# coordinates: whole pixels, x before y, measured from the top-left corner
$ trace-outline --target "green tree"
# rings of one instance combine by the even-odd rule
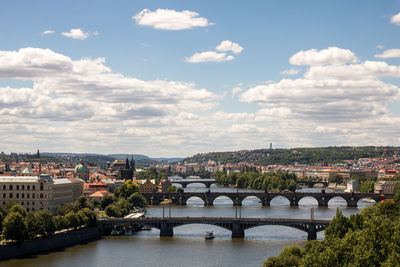
[[[87,197],[82,195],[83,196],[78,197],[78,198],[76,202],[76,206],[78,210],[80,210],[84,208],[87,208],[88,206],[88,201]]]
[[[76,228],[81,225],[80,222],[79,218],[76,213],[77,212],[71,211],[64,216],[64,217],[69,228]]]
[[[85,218],[85,222],[84,220],[85,225],[91,227],[89,226],[94,226],[96,223],[96,215],[92,210],[88,208],[84,208],[78,212],[78,215],[84,218]]]
[[[329,181],[330,183],[341,184],[345,181],[344,180],[343,176],[339,175],[341,174],[337,174],[333,176],[334,177],[329,178]]]
[[[374,191],[374,187],[375,181],[365,181],[361,183],[360,190],[363,193],[373,193]]]
[[[14,205],[10,208],[10,212],[16,212],[20,214],[24,217],[26,216],[26,211],[24,207],[23,208],[20,204],[16,204]]]
[[[325,234],[326,238],[343,238],[346,233],[352,228],[352,225],[349,218],[345,217],[342,213],[340,209],[337,209],[336,214],[336,215],[332,220],[327,228],[326,227]]]
[[[130,211],[132,207],[132,204],[127,200],[123,198],[121,198],[114,204],[119,208],[122,217],[128,214],[129,214]]]
[[[40,226],[35,212],[27,212],[25,219],[26,231],[26,235],[28,238],[32,238],[38,235]]]
[[[122,215],[122,213],[118,206],[114,204],[112,204],[108,205],[105,209],[105,212],[107,216],[112,217],[121,217]]]
[[[3,222],[3,231],[2,233],[4,238],[8,240],[14,240],[18,242],[18,243],[22,243],[26,236],[26,226],[24,221],[24,217],[18,212],[10,212],[5,218]]]
[[[131,204],[132,202],[133,207],[145,208],[143,207],[145,207],[147,203],[145,198],[140,194],[137,192],[133,194],[128,198],[128,200]]]
[[[119,198],[127,198],[131,195],[136,192],[139,192],[139,185],[138,185],[131,180],[127,180],[120,186],[115,189],[115,196]]]
[[[105,210],[107,206],[108,206],[116,201],[116,198],[113,196],[106,195],[101,199],[100,203],[102,211],[103,210]]]
[[[54,218],[52,214],[48,211],[42,210],[44,211],[40,211],[36,212],[35,217],[37,217],[37,221],[39,225],[38,232],[38,234],[43,235],[48,235],[53,234],[56,230],[56,223]]]
[[[266,267],[278,267],[295,266],[299,266],[301,261],[302,253],[300,247],[294,245],[284,249],[279,255],[275,257],[271,257],[266,261],[265,261],[263,266]]]
[[[78,209],[76,203],[68,203],[61,206],[57,209],[57,214],[63,216],[69,213],[70,212],[74,212],[78,211]]]

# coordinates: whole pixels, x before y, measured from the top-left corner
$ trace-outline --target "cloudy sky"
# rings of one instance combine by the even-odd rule
[[[0,150],[7,152],[33,152],[37,149],[50,152],[139,153],[151,156],[182,157],[201,152],[265,148],[271,143],[280,148],[346,145],[400,145],[400,1],[309,1],[27,1],[3,0],[0,5]]]

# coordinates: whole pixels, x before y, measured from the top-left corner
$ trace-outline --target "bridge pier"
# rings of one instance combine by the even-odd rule
[[[244,238],[245,235],[244,230],[241,226],[239,221],[233,221],[232,224],[232,238]]]
[[[298,206],[298,202],[299,202],[297,198],[295,197],[294,197],[290,199],[290,206],[293,207],[297,207]]]
[[[318,206],[321,207],[328,207],[328,200],[324,197],[321,198],[317,200],[318,202]]]
[[[270,206],[270,204],[271,200],[268,198],[262,198],[261,200],[262,206]]]
[[[357,207],[357,200],[353,197],[349,198],[351,199],[346,199],[347,203],[347,206],[350,207]]]
[[[169,224],[165,221],[161,221],[160,228],[160,237],[172,237],[173,235],[173,228],[169,228],[168,225]]]
[[[308,234],[307,240],[316,240],[317,236],[316,226],[315,222],[311,222],[309,225]]]

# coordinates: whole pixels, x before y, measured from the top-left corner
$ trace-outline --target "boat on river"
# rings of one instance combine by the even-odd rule
[[[205,233],[205,239],[213,239],[215,236],[214,237],[213,232],[209,231]]]

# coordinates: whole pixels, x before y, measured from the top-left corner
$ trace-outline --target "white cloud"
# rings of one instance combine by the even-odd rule
[[[375,54],[374,57],[379,58],[400,58],[400,49],[389,49],[384,51],[382,52],[384,53],[379,54]]]
[[[391,17],[391,23],[396,25],[399,26],[400,26],[400,12],[395,15]]]
[[[89,37],[89,33],[86,33],[84,32],[79,28],[75,29],[71,29],[69,32],[62,32],[62,36],[63,35],[69,38],[76,39],[84,40],[88,38]]]
[[[218,53],[214,51],[204,51],[206,52],[196,53],[191,56],[186,58],[186,62],[192,63],[209,62],[221,62],[230,61],[234,59],[235,58],[231,55],[227,55],[226,53]]]
[[[99,30],[98,32],[97,30],[93,32],[94,37],[95,36],[99,35]]]
[[[384,49],[386,47],[382,45],[377,45],[376,48],[380,49]]]
[[[45,35],[53,34],[56,32],[53,30],[47,30],[45,31],[44,31],[40,34]]]
[[[289,60],[290,64],[297,65],[303,65],[316,66],[330,64],[339,65],[347,63],[355,63],[359,61],[352,51],[347,49],[343,49],[336,47],[328,47],[327,49],[319,50],[315,49],[311,49],[306,51],[301,51],[292,56]]]
[[[224,52],[231,51],[236,54],[241,52],[243,51],[243,47],[236,43],[232,42],[228,40],[225,40],[221,42],[216,48],[217,51],[222,51]]]
[[[169,30],[181,30],[190,29],[196,27],[204,27],[214,25],[214,23],[209,23],[207,19],[203,17],[199,17],[199,13],[187,10],[178,11],[171,9],[157,9],[156,11],[152,11],[148,9],[144,9],[132,17],[138,25],[149,26],[156,28],[154,29]]]
[[[301,71],[298,69],[287,69],[289,70],[285,70],[281,72],[280,73],[280,74],[285,75],[295,75],[299,73]]]
[[[240,87],[234,87],[231,91],[232,97],[234,97],[242,91],[244,90]]]

